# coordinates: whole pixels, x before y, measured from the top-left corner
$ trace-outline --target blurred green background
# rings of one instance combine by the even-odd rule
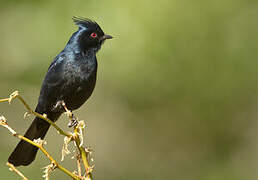
[[[117,180],[167,179],[188,180],[255,180],[258,176],[258,143],[257,139],[258,121],[258,2],[250,0],[198,0],[194,1],[180,0],[119,1],[115,0],[106,1],[86,0],[63,1],[37,0],[0,0],[0,11],[0,65],[0,98],[4,98],[17,89],[31,106],[35,107],[43,78],[49,65],[53,59],[64,47],[72,33],[77,30],[71,19],[74,15],[92,18],[98,22],[106,33],[113,35],[114,39],[106,42],[97,56],[99,64],[97,85],[93,94],[86,104],[74,113],[81,119],[86,120],[87,126],[85,140],[94,150],[94,179]],[[0,104],[0,114],[6,117],[10,125],[23,134],[33,118],[23,120],[24,106],[16,100],[11,105],[4,103]],[[20,179],[15,174],[9,171],[5,164],[8,156],[19,140],[9,135],[5,129],[1,128],[0,179]],[[50,162],[39,152],[36,160],[31,166],[19,168],[29,179],[42,179],[42,168]],[[47,150],[60,161],[62,138],[52,128],[47,136]],[[51,174],[51,179],[70,179],[58,170]],[[72,170],[76,167],[68,157],[62,164]],[[67,120],[64,115],[58,124],[67,130]]]

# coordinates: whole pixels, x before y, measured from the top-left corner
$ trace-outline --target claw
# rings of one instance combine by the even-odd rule
[[[69,128],[77,126],[78,122],[76,117],[72,114],[72,119],[69,121],[68,126]]]

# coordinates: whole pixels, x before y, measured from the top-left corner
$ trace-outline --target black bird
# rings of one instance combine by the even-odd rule
[[[97,70],[97,63],[96,54],[106,39],[111,39],[112,36],[105,34],[97,23],[88,19],[77,17],[73,17],[73,21],[80,27],[71,37],[64,50],[59,53],[51,64],[43,81],[37,106],[35,111],[41,114],[47,114],[48,118],[55,122],[65,110],[60,102],[64,102],[66,106],[69,110],[74,110],[80,108],[91,95],[95,87]],[[29,165],[35,158],[38,148],[22,140],[21,140],[16,147],[8,159],[8,162],[13,164],[14,166]],[[36,117],[26,132],[24,136],[32,140],[40,138],[44,138],[50,126],[50,124],[43,120]]]

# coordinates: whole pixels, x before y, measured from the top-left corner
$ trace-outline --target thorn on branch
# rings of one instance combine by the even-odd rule
[[[23,118],[24,116],[24,120],[25,119],[31,115],[31,112],[25,112]]]
[[[6,125],[6,121],[7,121],[5,117],[4,116],[0,116],[0,121],[1,125],[5,123]]]
[[[8,101],[9,103],[10,104],[12,100],[16,98],[18,95],[19,97],[19,95],[18,91],[14,91],[10,96]]]
[[[7,120],[4,116],[0,116],[0,125],[4,127],[9,130],[12,134],[14,136],[18,135],[17,134],[16,131],[15,131],[7,124]]]

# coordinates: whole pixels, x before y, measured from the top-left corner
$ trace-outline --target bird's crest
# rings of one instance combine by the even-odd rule
[[[73,16],[75,17],[72,18],[75,24],[82,28],[91,28],[89,27],[99,28],[99,25],[94,21],[87,18]]]

